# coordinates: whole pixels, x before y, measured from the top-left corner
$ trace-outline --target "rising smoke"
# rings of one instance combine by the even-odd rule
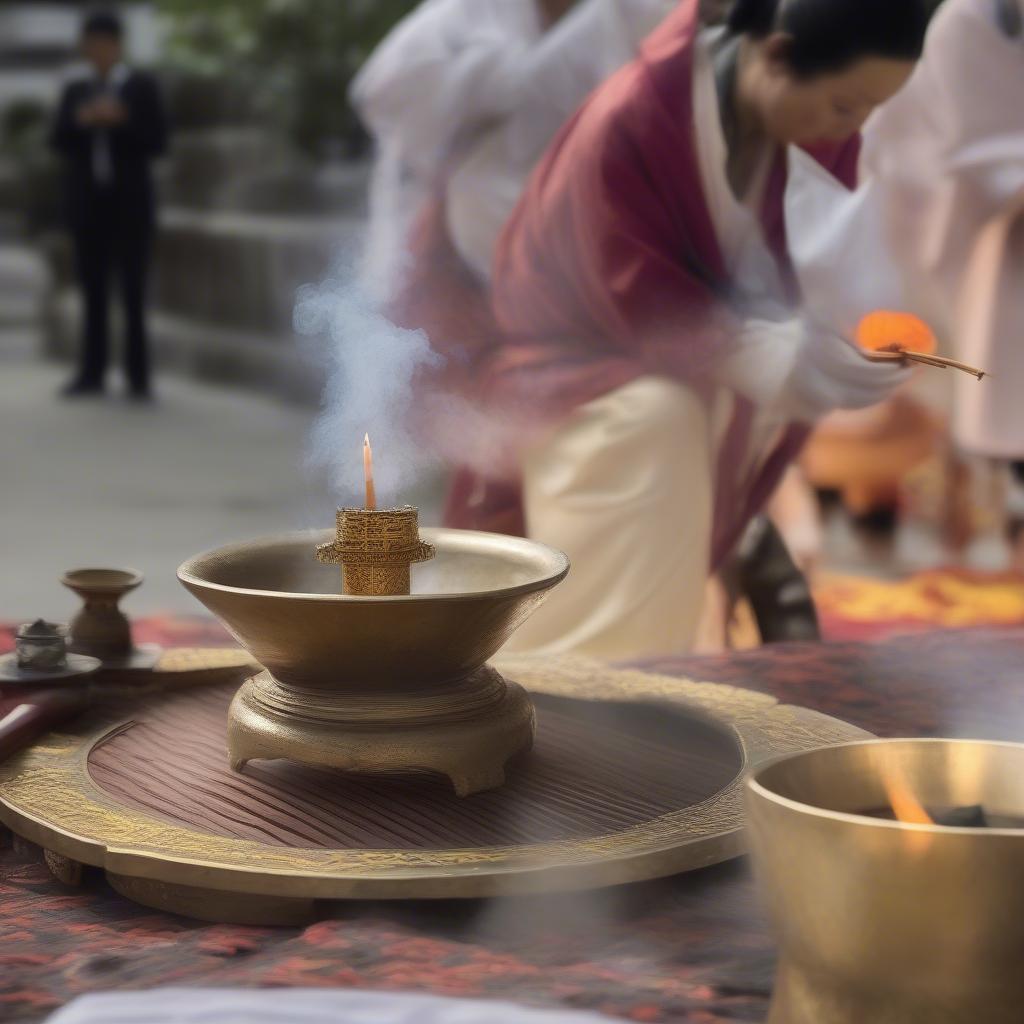
[[[313,472],[324,474],[339,505],[362,504],[362,440],[368,432],[374,445],[378,491],[382,504],[400,504],[421,479],[438,469],[438,459],[418,437],[413,421],[414,384],[419,375],[441,364],[424,332],[401,329],[389,321],[361,282],[350,255],[339,253],[328,276],[318,284],[302,286],[297,295],[293,324],[298,335],[307,339],[314,358],[322,364],[325,374],[322,409],[311,431],[308,465]]]

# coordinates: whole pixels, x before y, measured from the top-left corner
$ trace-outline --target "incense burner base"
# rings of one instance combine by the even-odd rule
[[[309,765],[335,768],[366,775],[437,774],[448,777],[460,798],[504,785],[507,762],[533,747],[536,714],[531,699],[520,685],[509,682],[488,665],[469,675],[429,691],[386,692],[379,689],[363,692],[299,689],[282,684],[266,671],[246,681],[235,697],[229,710],[227,738],[231,768],[240,772],[250,760],[286,759]]]

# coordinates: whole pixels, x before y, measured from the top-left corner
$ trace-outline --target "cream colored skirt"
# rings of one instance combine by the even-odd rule
[[[524,501],[529,536],[566,552],[573,565],[569,576],[513,638],[508,650],[551,654],[573,652],[615,660],[689,652],[697,632],[709,568],[713,501],[712,432],[706,404],[684,385],[662,378],[644,377],[583,406],[525,457],[523,465]]]

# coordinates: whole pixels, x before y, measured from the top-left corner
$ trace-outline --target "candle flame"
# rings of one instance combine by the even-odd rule
[[[364,437],[363,452],[365,487],[365,509],[373,511],[377,508],[373,466],[372,449],[368,433]]]

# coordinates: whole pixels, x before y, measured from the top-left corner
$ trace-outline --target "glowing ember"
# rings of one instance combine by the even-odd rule
[[[857,330],[857,342],[864,349],[877,352],[912,352],[933,356],[937,349],[937,339],[930,327],[918,317],[905,313],[885,311],[878,311],[868,315],[861,320]]]
[[[952,368],[969,374],[981,381],[986,375],[986,371],[947,357],[936,354],[938,343],[935,335],[925,322],[910,314],[897,312],[879,311],[866,316],[860,323],[857,330],[857,342],[872,361],[902,360],[940,368]]]

